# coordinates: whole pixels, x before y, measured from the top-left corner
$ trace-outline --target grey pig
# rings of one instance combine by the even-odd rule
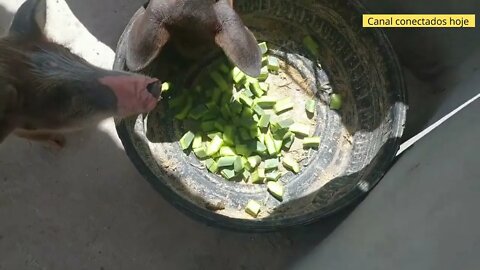
[[[46,0],[27,0],[19,9],[14,18],[8,35],[0,40],[0,144],[11,133],[30,140],[47,142],[57,147],[63,147],[65,143],[64,133],[79,130],[112,116],[125,117],[149,112],[155,108],[160,98],[160,80],[131,73],[106,70],[94,66],[72,53],[65,47],[49,41],[43,32],[46,21]]]

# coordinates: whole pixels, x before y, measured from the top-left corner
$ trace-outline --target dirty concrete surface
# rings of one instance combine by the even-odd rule
[[[112,120],[107,120],[96,128],[69,136],[67,148],[58,153],[39,145],[12,137],[0,146],[0,269],[181,269],[284,269],[302,258],[323,240],[348,214],[348,210],[336,217],[314,225],[291,231],[268,234],[243,234],[211,228],[192,220],[176,210],[156,193],[135,169],[126,156],[116,134]],[[50,37],[69,47],[75,52],[98,66],[111,67],[117,40],[131,16],[144,0],[48,0],[48,33]],[[5,32],[15,11],[24,0],[0,0],[0,33]],[[415,77],[418,72],[406,70],[410,84],[424,92],[414,92],[423,98],[434,94],[438,87]],[[407,133],[414,134],[429,120],[423,119],[413,123]],[[437,107],[433,102],[432,109],[420,107],[421,115],[425,117]]]

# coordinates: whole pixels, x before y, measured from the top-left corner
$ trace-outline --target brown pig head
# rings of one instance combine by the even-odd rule
[[[133,71],[139,71],[146,67],[157,57],[168,42],[172,43],[175,49],[185,57],[194,58],[201,57],[218,46],[222,49],[228,58],[247,75],[256,77],[260,74],[261,62],[261,53],[256,39],[252,33],[244,24],[233,8],[233,0],[151,0],[132,24],[132,28],[127,41],[127,54],[126,59],[127,67]]]

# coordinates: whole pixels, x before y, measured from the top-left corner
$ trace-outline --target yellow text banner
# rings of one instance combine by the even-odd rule
[[[397,28],[475,28],[475,14],[363,14],[363,27],[384,28],[388,28],[392,27]]]

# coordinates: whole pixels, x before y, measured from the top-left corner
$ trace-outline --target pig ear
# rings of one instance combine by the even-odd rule
[[[16,14],[10,27],[9,34],[17,38],[34,40],[35,39],[39,39],[43,37],[43,31],[45,27],[46,23],[47,7],[46,0],[28,0],[21,5]]]
[[[215,6],[215,11],[221,27],[215,37],[216,42],[223,50],[227,56],[238,68],[251,77],[257,77],[260,75],[261,63],[261,52],[256,39],[249,29],[244,25],[240,18],[229,4],[228,1],[219,1]]]
[[[133,23],[127,42],[126,63],[129,70],[136,72],[141,70],[148,66],[159,54],[164,45],[168,42],[170,35],[166,28],[164,26],[160,18],[154,17],[154,15],[147,10],[146,10],[138,16]]]

